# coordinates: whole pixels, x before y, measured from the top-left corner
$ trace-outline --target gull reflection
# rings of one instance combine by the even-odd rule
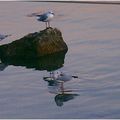
[[[59,94],[55,96],[55,101],[57,106],[63,106],[63,103],[73,99],[77,96],[78,96],[78,94],[74,94],[66,93],[61,93],[63,94]]]
[[[71,80],[78,78],[78,76],[73,75],[69,75],[60,71],[56,70],[58,71],[54,71],[50,72],[50,76],[48,77],[44,77],[43,79],[48,82],[48,91],[51,93],[56,94],[55,99],[56,105],[58,106],[62,106],[64,102],[66,102],[73,99],[77,96],[79,95],[72,92],[74,91],[72,89],[68,89],[64,87],[64,83]]]

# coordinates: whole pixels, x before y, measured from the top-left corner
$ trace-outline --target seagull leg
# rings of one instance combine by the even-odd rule
[[[61,82],[61,88],[60,86],[62,94],[64,94],[64,84],[65,83]]]
[[[48,20],[48,27],[50,27],[50,22]]]
[[[46,26],[47,29],[47,22],[45,22]]]

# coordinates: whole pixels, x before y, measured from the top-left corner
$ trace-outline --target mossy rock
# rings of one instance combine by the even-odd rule
[[[56,28],[48,28],[39,32],[31,33],[27,35],[20,39],[16,40],[11,43],[3,45],[0,46],[0,56],[1,60],[12,58],[25,59],[37,58],[48,55],[53,54],[59,52],[67,52],[68,48],[66,44],[63,39],[61,31]]]

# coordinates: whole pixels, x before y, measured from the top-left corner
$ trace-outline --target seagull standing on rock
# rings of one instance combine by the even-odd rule
[[[41,14],[36,13],[32,13],[32,14],[27,16],[32,17],[34,16],[37,17],[37,20],[43,22],[45,22],[46,26],[46,28],[49,28],[50,26],[50,21],[54,18],[55,14],[51,11],[48,11],[48,12]]]

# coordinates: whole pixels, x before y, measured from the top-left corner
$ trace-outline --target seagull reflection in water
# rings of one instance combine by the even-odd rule
[[[65,89],[64,84],[64,83],[73,79],[78,78],[78,76],[69,75],[57,70],[58,71],[54,71],[50,72],[50,76],[48,77],[44,77],[43,79],[48,82],[48,89],[50,93],[56,94],[55,99],[56,105],[58,106],[62,106],[64,102],[66,102],[73,99],[77,96],[79,95],[72,92],[74,91],[70,89]]]

